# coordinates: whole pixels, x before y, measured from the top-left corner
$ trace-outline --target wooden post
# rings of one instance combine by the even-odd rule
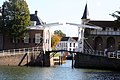
[[[59,57],[59,66],[60,64],[60,55]]]
[[[62,64],[62,55],[61,57],[61,66]]]
[[[45,67],[45,52],[43,52],[43,60],[42,67]]]
[[[74,67],[74,53],[72,53],[72,70]]]
[[[28,52],[27,55],[27,68],[28,66],[28,62],[29,64],[28,59]]]

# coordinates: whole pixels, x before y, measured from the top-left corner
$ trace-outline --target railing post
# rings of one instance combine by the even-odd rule
[[[24,49],[24,55],[25,53],[25,47]]]
[[[15,48],[14,50],[14,56],[15,54]]]
[[[4,49],[3,51],[3,57],[4,55]]]
[[[102,56],[101,50],[99,56]]]
[[[22,49],[19,49],[19,53],[20,55],[20,50]]]
[[[89,55],[91,51],[90,50],[89,48],[89,53],[88,53]]]
[[[93,56],[95,52],[93,49]]]
[[[32,53],[34,53],[34,48],[32,46]]]
[[[10,50],[8,50],[8,54],[10,54]]]
[[[112,52],[113,54],[114,59],[115,58],[115,54],[116,53]]]
[[[37,54],[38,52],[38,46],[37,48]]]
[[[108,58],[110,58],[110,52],[108,52]]]

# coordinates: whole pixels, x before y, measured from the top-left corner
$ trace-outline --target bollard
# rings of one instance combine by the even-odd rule
[[[74,67],[74,53],[72,53],[72,70]]]

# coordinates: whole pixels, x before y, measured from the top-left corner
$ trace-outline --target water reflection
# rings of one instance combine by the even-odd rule
[[[67,65],[58,66],[54,67],[44,67],[46,68],[38,67],[25,67],[9,66],[0,66],[0,80],[120,80],[120,73],[118,72],[111,71],[105,70],[101,70],[85,69],[72,69],[69,63],[69,66]]]

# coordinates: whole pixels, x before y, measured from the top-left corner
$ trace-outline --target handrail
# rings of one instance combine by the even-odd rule
[[[32,47],[28,48],[24,48],[14,49],[4,50],[0,51],[0,56],[8,56],[18,54],[22,54],[29,53],[38,52],[39,54],[38,50],[39,51],[43,48],[39,47]]]

